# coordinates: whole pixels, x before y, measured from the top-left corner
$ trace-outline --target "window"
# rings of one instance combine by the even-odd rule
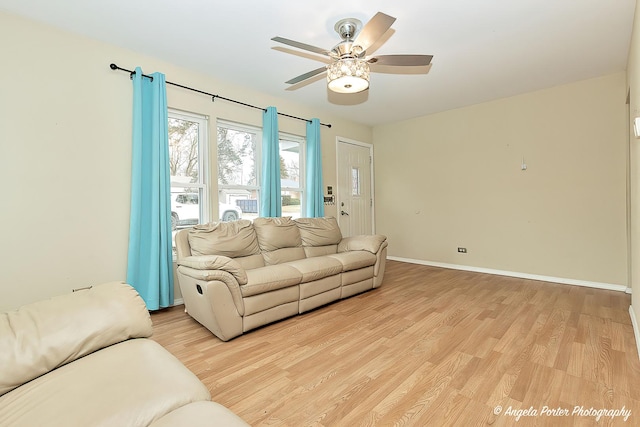
[[[352,167],[352,196],[360,196],[361,194],[360,179],[360,169],[356,167]]]
[[[282,210],[282,215],[297,218],[303,215],[302,205],[304,205],[303,200],[304,190],[304,139],[301,137],[281,133],[279,143],[281,178]]]
[[[208,118],[203,116],[170,109],[168,114],[169,154],[171,190],[171,214],[173,234],[178,229],[208,222],[209,218],[207,166],[207,142]]]
[[[259,214],[259,200],[262,132],[260,128],[223,121],[219,121],[217,129],[218,163],[218,183],[219,201],[221,205],[234,206],[241,208],[241,217],[247,219],[256,219]],[[304,137],[281,133],[279,141],[279,147],[281,174],[281,191],[283,216],[301,217],[302,213],[304,190]]]
[[[259,193],[261,130],[262,129],[228,122],[219,121],[217,129],[218,164],[218,196],[221,207],[240,207],[243,219],[252,219],[258,217],[259,207]],[[221,216],[225,219],[221,210]]]

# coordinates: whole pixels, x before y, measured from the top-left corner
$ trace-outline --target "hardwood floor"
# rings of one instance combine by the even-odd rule
[[[188,316],[181,306],[153,313],[154,339],[174,354],[208,386],[214,400],[230,408],[253,426],[420,426],[547,425],[551,426],[640,425],[640,365],[629,315],[630,296],[624,293],[387,261],[386,279],[380,288],[253,331],[224,343]],[[625,415],[601,412],[625,409],[631,413],[625,422]]]

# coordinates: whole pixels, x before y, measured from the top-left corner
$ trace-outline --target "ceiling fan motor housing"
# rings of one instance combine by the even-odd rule
[[[333,57],[337,59],[359,58],[365,55],[365,51],[363,50],[361,46],[355,45],[352,41],[348,40],[340,43],[333,47],[331,51]]]
[[[330,51],[335,54],[337,58],[351,58],[364,56],[365,51],[362,47],[353,43],[355,37],[362,27],[362,23],[360,20],[353,18],[346,18],[337,22],[334,27],[335,31],[339,34],[343,41],[339,43]]]

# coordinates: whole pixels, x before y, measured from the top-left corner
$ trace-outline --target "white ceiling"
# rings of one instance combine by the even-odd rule
[[[625,70],[636,0],[352,0],[348,1],[288,0],[172,0],[0,0],[0,9],[24,16],[151,56],[260,91],[312,107],[320,113],[324,111],[338,114],[348,119],[370,125],[392,122]],[[407,75],[372,73],[370,89],[362,94],[340,95],[329,92],[323,78],[289,91],[284,81],[319,67],[324,63],[311,59],[314,54],[294,55],[276,49],[285,47],[270,40],[275,35],[329,49],[341,40],[332,27],[340,18],[353,17],[366,23],[378,10],[395,17],[396,21],[375,54],[434,54],[429,73]],[[225,96],[224,88],[199,88]],[[117,64],[128,69],[138,64]],[[104,58],[106,67],[113,58]]]

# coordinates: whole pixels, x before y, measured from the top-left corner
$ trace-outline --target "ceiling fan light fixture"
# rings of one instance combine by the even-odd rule
[[[327,66],[327,78],[328,88],[334,92],[343,93],[357,93],[365,90],[369,87],[370,75],[370,71],[368,63],[364,60],[356,58],[345,58],[337,61]]]

